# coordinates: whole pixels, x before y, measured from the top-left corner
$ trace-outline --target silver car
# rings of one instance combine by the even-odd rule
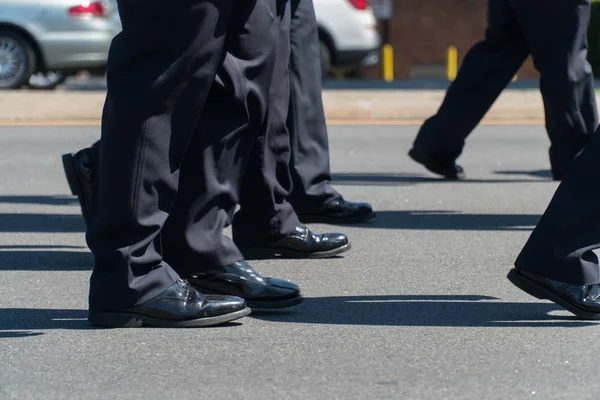
[[[82,70],[102,74],[105,69],[108,51],[112,39],[121,29],[115,0],[0,0],[0,89],[16,89],[34,83],[33,78],[39,73],[57,77],[55,81]]]

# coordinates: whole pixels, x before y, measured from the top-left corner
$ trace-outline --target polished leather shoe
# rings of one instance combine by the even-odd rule
[[[372,219],[376,216],[370,204],[359,202],[350,202],[340,198],[325,204],[321,209],[314,212],[298,214],[300,221],[304,223],[328,223],[333,224],[356,223],[365,222]]]
[[[327,258],[335,256],[350,250],[351,246],[346,235],[339,233],[335,233],[315,234],[302,224],[295,228],[295,231],[283,238],[274,242],[258,245],[246,245],[239,242],[238,247],[246,259],[260,259],[277,257],[294,258]]]
[[[165,327],[198,327],[220,325],[244,317],[251,312],[242,298],[232,296],[212,295],[206,295],[199,292],[186,281],[180,279],[164,291],[152,299],[130,309],[119,311],[88,311],[88,321],[93,325],[107,327],[140,327],[144,326]]]
[[[408,155],[415,161],[420,164],[421,164],[431,172],[435,174],[440,175],[447,179],[456,180],[465,179],[465,174],[463,169],[460,165],[453,163],[442,163],[437,161],[422,148],[415,146],[409,151]]]
[[[590,319],[595,320],[600,319],[600,284],[590,285],[575,285],[552,280],[514,268],[508,273],[507,277],[515,286],[529,294],[539,299],[547,299],[561,306],[582,319]]]
[[[257,272],[244,260],[219,268],[192,274],[189,278],[189,283],[204,293],[226,294],[240,297],[244,299],[250,308],[270,309],[290,307],[301,303],[303,299],[300,294],[300,288],[291,282],[279,279],[263,277]]]
[[[86,223],[89,223],[95,172],[95,166],[93,165],[92,158],[89,153],[90,149],[83,149],[76,153],[69,153],[62,156],[63,167],[66,177],[69,186],[72,194],[78,197],[83,217]]]

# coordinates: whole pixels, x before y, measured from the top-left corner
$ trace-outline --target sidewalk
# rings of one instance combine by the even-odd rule
[[[414,89],[349,89],[343,90],[327,89],[322,93],[327,120],[354,119],[412,119],[421,120],[435,113],[441,102],[445,93],[443,89],[424,90]],[[0,121],[51,121],[74,120],[100,120],[105,94],[104,90],[84,91],[57,90],[48,92],[32,91],[8,91],[0,92]],[[505,91],[487,114],[486,119],[520,120],[527,119],[542,119],[544,115],[541,97],[537,89],[529,89],[517,90],[513,89]]]

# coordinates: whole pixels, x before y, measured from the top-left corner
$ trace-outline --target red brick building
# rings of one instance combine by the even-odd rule
[[[389,21],[390,31],[390,41],[394,50],[394,79],[425,78],[438,78],[446,76],[447,53],[449,46],[455,46],[458,51],[459,64],[467,51],[473,44],[483,38],[485,28],[486,0],[393,0],[393,18]],[[534,78],[538,76],[529,58],[519,73],[519,78]],[[365,69],[365,77],[378,79],[382,77],[382,67],[381,62],[376,66]]]

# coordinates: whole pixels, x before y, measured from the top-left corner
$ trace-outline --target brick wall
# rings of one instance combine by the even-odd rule
[[[394,73],[395,79],[405,79],[419,77],[444,77],[448,46],[455,46],[458,51],[459,63],[472,45],[483,38],[486,22],[486,0],[393,0],[394,14],[389,23],[390,27],[390,40],[394,50]],[[530,78],[538,76],[530,60],[527,61],[519,73],[519,77]],[[382,78],[382,72],[381,63],[371,68],[365,68],[364,74],[370,78]]]

